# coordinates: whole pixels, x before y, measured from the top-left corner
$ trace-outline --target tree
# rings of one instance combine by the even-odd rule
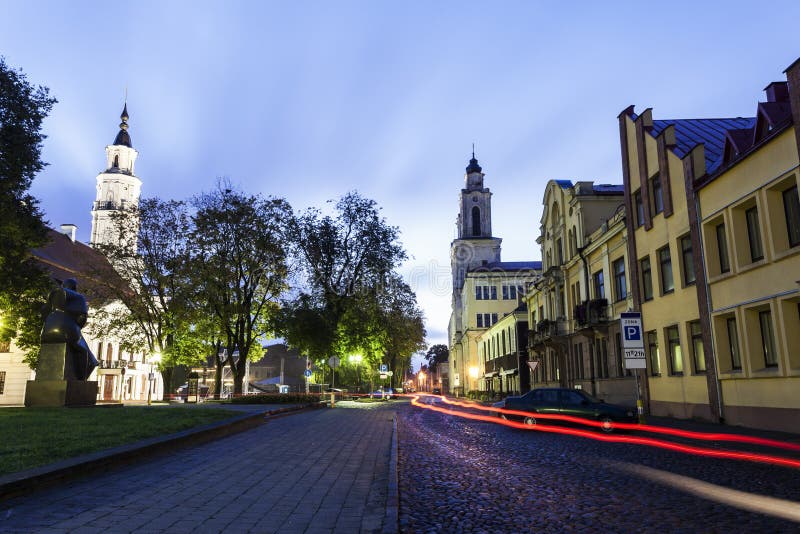
[[[227,184],[220,181],[216,190],[196,197],[193,202],[197,210],[193,218],[194,228],[190,236],[194,252],[192,274],[202,285],[209,313],[213,316],[223,337],[231,342],[228,352],[232,356],[234,347],[239,353],[239,358],[228,357],[227,361],[234,375],[234,395],[242,394],[247,360],[263,357],[260,340],[271,331],[279,306],[279,297],[284,292],[289,271],[287,257],[286,232],[291,216],[291,208],[284,199],[250,196],[234,190]]]
[[[171,390],[174,367],[197,364],[208,349],[204,332],[197,329],[198,313],[193,300],[196,281],[189,276],[191,272],[189,242],[187,238],[191,225],[186,203],[178,201],[166,201],[154,198],[141,200],[136,210],[114,213],[111,218],[117,241],[95,246],[105,255],[114,269],[113,273],[94,272],[94,278],[103,281],[108,299],[120,301],[124,306],[113,306],[100,309],[95,313],[90,331],[96,335],[109,331],[122,340],[121,347],[127,350],[161,354],[162,358],[159,367],[167,390]]]
[[[383,291],[388,275],[407,257],[398,240],[399,232],[396,227],[389,226],[381,215],[375,201],[361,197],[357,192],[349,192],[335,203],[335,216],[323,216],[319,209],[310,209],[298,215],[290,229],[290,237],[298,263],[305,275],[301,291],[292,299],[286,302],[286,309],[281,322],[280,332],[294,347],[305,348],[322,357],[358,350],[371,363],[384,356],[378,329],[373,314],[382,309],[377,297],[378,292]],[[311,318],[315,326],[312,330],[301,324],[305,318]]]
[[[443,344],[436,344],[429,347],[425,355],[426,362],[429,368],[434,368],[441,363],[447,362],[449,357],[449,350],[447,346]]]
[[[35,362],[39,344],[38,334],[42,328],[41,305],[51,286],[48,276],[32,256],[31,251],[47,242],[47,228],[36,199],[28,193],[34,177],[46,164],[41,159],[42,142],[47,137],[41,133],[42,123],[56,101],[45,87],[31,85],[24,74],[7,66],[4,59],[0,56],[0,237],[0,327],[0,342],[6,342],[17,336],[17,344],[27,351],[30,362]]]

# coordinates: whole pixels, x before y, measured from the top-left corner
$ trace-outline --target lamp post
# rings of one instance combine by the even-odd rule
[[[479,370],[477,366],[470,366],[468,372],[469,372],[469,376],[472,380],[476,380],[478,378],[479,374]]]
[[[360,364],[362,360],[362,355],[358,354],[354,354],[349,356],[350,362],[354,362],[357,368],[358,392],[361,393],[361,386],[362,388],[360,373]]]
[[[154,370],[154,364],[160,362],[161,358],[161,353],[157,351],[158,352],[153,353],[149,359],[150,371],[148,375],[148,396],[147,403],[149,407],[152,402],[152,390],[154,385],[155,379]]]

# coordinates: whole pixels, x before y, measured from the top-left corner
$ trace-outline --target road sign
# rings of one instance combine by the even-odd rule
[[[328,362],[331,367],[334,368],[338,367],[340,364],[340,360],[337,356],[333,356],[329,358]]]
[[[385,373],[381,373],[379,376],[383,381],[385,379],[389,376]]]
[[[304,371],[304,376],[308,378],[311,377],[313,373],[312,372],[310,369],[308,369]]]
[[[641,314],[638,312],[623,312],[620,316],[621,326],[623,337],[624,361],[626,369],[642,369],[646,368],[646,356],[642,333]]]
[[[382,373],[386,373],[388,370],[388,365],[386,364],[381,364],[380,367],[380,372]]]

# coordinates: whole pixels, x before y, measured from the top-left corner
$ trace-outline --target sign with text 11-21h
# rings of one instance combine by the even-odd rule
[[[646,369],[646,359],[643,338],[641,318],[641,313],[637,312],[623,312],[620,316],[621,327],[623,336],[624,361],[626,369]]]

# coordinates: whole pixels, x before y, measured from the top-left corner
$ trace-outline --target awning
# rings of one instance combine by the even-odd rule
[[[506,370],[501,372],[500,374],[503,376],[509,375],[516,374],[518,370],[516,368],[514,369]]]
[[[492,378],[498,375],[498,373],[496,372],[489,372],[485,374],[483,378],[487,379],[488,378]]]

